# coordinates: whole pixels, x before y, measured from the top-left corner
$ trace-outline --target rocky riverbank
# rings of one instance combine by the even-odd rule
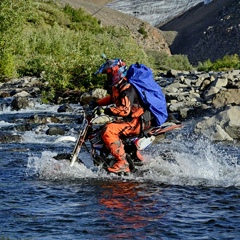
[[[239,141],[240,137],[240,70],[229,71],[225,72],[208,72],[208,73],[192,71],[193,72],[186,72],[172,70],[156,75],[155,79],[162,88],[165,94],[168,105],[169,114],[182,122],[194,120],[196,124],[193,131],[197,134],[203,135],[214,141]],[[42,83],[40,79],[33,77],[25,77],[20,79],[15,79],[9,82],[0,84],[0,111],[2,112],[7,108],[17,113],[19,110],[27,108],[34,109],[34,103],[36,99],[40,99],[42,89],[46,87]],[[100,98],[106,95],[106,91],[102,89],[96,89],[90,92],[81,94],[74,92],[68,92],[68,94],[62,95],[58,100],[61,106],[56,110],[59,112],[73,112],[74,110],[71,105],[81,101],[82,104],[87,104],[91,100]],[[28,118],[21,128],[21,131],[28,130],[33,125],[45,125],[52,122],[58,123],[59,122],[64,123],[70,120],[58,119],[58,116],[39,116],[35,115]],[[20,137],[15,135],[11,136],[2,129],[1,131],[0,142],[21,141]],[[48,129],[46,133],[52,135],[56,134],[60,135],[64,135],[65,131],[60,127],[55,126]],[[70,121],[79,121],[79,116],[72,119]]]

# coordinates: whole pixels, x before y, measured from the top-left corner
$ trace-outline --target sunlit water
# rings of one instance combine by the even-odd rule
[[[47,125],[36,126],[32,131],[18,132],[12,128],[17,123],[11,119],[23,119],[33,114],[44,114],[57,112],[58,106],[37,105],[35,109],[30,109],[14,113],[7,108],[0,113],[0,125],[1,131],[8,131],[15,134],[22,134],[22,143],[0,144],[1,165],[0,172],[0,194],[1,198],[0,215],[0,237],[10,239],[239,239],[240,233],[239,223],[240,219],[240,152],[238,144],[212,143],[203,137],[195,136],[192,132],[192,123],[188,122],[182,130],[170,132],[166,139],[153,145],[144,151],[145,161],[137,174],[123,177],[108,174],[92,165],[91,157],[85,150],[79,155],[86,165],[76,163],[72,168],[67,160],[58,161],[53,158],[58,152],[71,152],[74,146],[74,142],[54,142],[59,136],[46,136]],[[69,126],[66,135],[76,135],[78,126]]]

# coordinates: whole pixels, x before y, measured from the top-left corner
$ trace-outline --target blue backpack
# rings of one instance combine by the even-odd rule
[[[142,100],[143,104],[144,104],[146,109],[148,110],[154,115],[156,123],[156,127],[161,125],[166,121],[168,116],[165,96],[164,95],[162,91],[160,86],[155,82],[151,69],[142,64],[136,63],[137,64],[132,64],[129,68],[127,72],[127,76],[126,76],[128,80],[135,88],[139,94],[139,96]]]

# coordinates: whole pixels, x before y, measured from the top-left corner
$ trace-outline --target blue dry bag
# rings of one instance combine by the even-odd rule
[[[168,115],[167,111],[166,100],[161,88],[155,81],[151,69],[142,64],[136,63],[137,64],[132,64],[129,68],[127,74],[128,81],[134,86],[139,94],[139,96],[142,100],[142,101],[146,108],[147,109],[155,116],[156,124],[158,126],[162,125],[167,119]]]

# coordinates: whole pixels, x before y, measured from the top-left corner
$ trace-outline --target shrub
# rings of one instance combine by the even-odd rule
[[[150,54],[152,56],[154,60],[155,68],[159,70],[167,70],[171,69],[180,70],[189,70],[193,68],[188,59],[187,56],[183,55],[171,55],[171,56],[164,52],[161,53],[157,52],[149,52],[149,56]]]
[[[210,59],[207,59],[207,60],[202,63],[203,62],[199,62],[198,65],[197,69],[200,71],[210,71],[212,68],[213,64]]]
[[[1,55],[0,62],[0,81],[4,81],[8,78],[12,78],[16,76],[17,75],[16,72],[15,66],[14,57],[11,53],[7,52],[2,52],[0,55]]]
[[[144,27],[145,26],[140,26],[139,30],[138,31],[139,33],[143,35],[144,38],[147,38],[148,36],[147,32]]]
[[[145,63],[151,64],[151,61],[147,55],[131,36],[128,30],[124,28],[108,27],[101,27],[97,19],[86,13],[81,9],[74,9],[68,5],[64,7],[56,4],[55,1],[33,0],[1,0],[0,5],[0,52],[1,56],[0,67],[0,76],[4,76],[10,78],[14,75],[23,76],[29,75],[36,76],[43,76],[44,80],[48,82],[50,89],[45,93],[46,99],[53,98],[54,93],[58,91],[63,91],[67,88],[84,90],[97,86],[101,86],[104,76],[95,77],[93,74],[103,62],[100,56],[104,52],[108,58],[123,58],[128,64],[138,61]]]
[[[224,71],[228,70],[239,69],[240,67],[240,59],[238,55],[236,54],[232,55],[226,55],[221,59],[219,59],[212,63],[209,59],[203,62],[204,63],[199,62],[197,68],[200,71],[212,71],[210,70],[219,71]]]

